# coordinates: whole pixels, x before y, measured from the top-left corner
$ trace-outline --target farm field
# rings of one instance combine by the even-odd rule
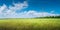
[[[15,18],[16,19],[12,18],[8,18],[10,19],[0,19],[0,30],[60,30],[60,19],[56,18],[44,18],[36,19],[32,18],[32,19],[27,18],[27,19]]]

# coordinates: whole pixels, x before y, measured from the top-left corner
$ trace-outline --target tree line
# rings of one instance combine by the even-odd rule
[[[44,17],[35,17],[38,18],[60,18],[60,16],[46,16]]]

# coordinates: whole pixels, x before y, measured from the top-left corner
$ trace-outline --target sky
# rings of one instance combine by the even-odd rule
[[[60,0],[0,0],[0,18],[31,18],[38,17],[51,16],[56,16],[60,15]]]

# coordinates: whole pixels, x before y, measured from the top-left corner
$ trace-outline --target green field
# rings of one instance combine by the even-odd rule
[[[35,19],[22,19],[16,18],[18,19],[14,18],[16,19],[12,18],[14,19],[10,18],[12,19],[0,19],[0,30],[60,30],[60,19],[54,18],[47,18]]]

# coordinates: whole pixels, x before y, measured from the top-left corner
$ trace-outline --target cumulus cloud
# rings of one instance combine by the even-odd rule
[[[4,3],[3,6],[0,6],[0,13],[1,15],[2,11],[4,11],[7,7]]]
[[[51,16],[58,16],[60,14],[54,14],[50,12],[51,13],[45,12],[37,12],[32,10],[31,12],[31,10],[22,14],[25,14],[23,15],[30,18],[39,17]]]
[[[13,3],[14,6],[9,6],[9,9],[12,10],[20,10],[26,8],[28,5],[26,1],[23,2],[25,3]]]
[[[51,16],[58,16],[60,14],[54,14],[46,12],[39,12],[33,11],[29,10],[31,11],[25,11],[18,14],[16,13],[12,13],[14,14],[7,17],[12,18],[29,18],[40,17]],[[15,16],[14,17],[14,15],[15,15]]]
[[[0,17],[2,16],[6,17],[5,16],[9,17],[10,16],[15,16],[16,15],[16,11],[19,10],[20,10],[24,9],[28,7],[28,5],[26,1],[22,2],[24,3],[13,3],[13,7],[11,4],[8,8],[8,6],[4,4],[1,6],[0,7]]]
[[[28,7],[28,3],[25,1],[22,3],[13,3],[13,7],[11,4],[8,8],[8,6],[4,4],[1,6],[0,7],[0,18],[31,18],[38,17],[51,16],[56,16],[60,14],[53,14],[54,11],[49,12],[51,13],[45,12],[37,12],[32,10],[28,11],[26,11],[18,13],[15,11],[20,10],[27,8]]]

